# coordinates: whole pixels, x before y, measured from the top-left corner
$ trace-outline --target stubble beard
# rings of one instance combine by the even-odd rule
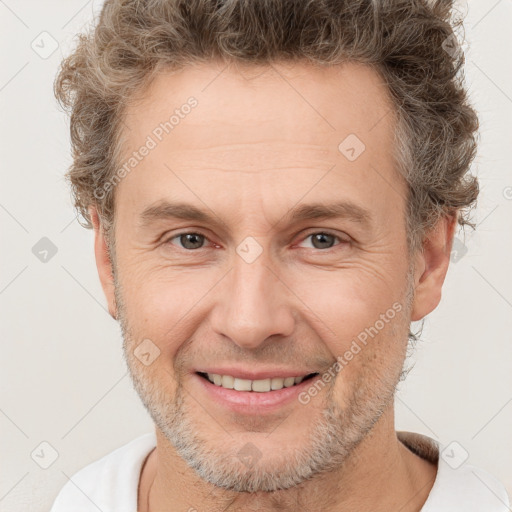
[[[114,277],[117,311],[123,337],[123,353],[136,391],[155,424],[180,457],[205,481],[217,487],[236,492],[267,492],[290,489],[317,475],[339,469],[350,459],[356,448],[371,431],[382,415],[392,404],[397,384],[402,380],[404,372],[396,369],[392,374],[380,375],[377,383],[371,365],[364,365],[354,388],[354,392],[343,409],[335,400],[333,391],[335,378],[325,390],[325,406],[310,429],[302,446],[290,446],[288,450],[281,447],[280,454],[262,452],[262,456],[254,465],[246,466],[237,455],[238,449],[230,436],[221,444],[214,445],[195,423],[190,406],[196,402],[189,397],[179,373],[175,373],[176,389],[173,397],[167,396],[160,385],[148,378],[149,373],[134,356],[133,351],[138,342],[133,336],[125,310],[121,287]],[[412,297],[409,285],[403,319],[408,318]],[[392,336],[401,336],[403,329],[398,329],[392,324]],[[307,406],[301,405],[304,409],[303,415],[307,415]],[[279,428],[270,435],[278,435]],[[343,369],[336,377],[343,374]]]

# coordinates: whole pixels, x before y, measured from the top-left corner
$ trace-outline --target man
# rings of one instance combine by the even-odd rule
[[[56,82],[57,98],[70,109],[74,160],[69,176],[79,211],[94,230],[97,267],[111,315],[121,323],[126,360],[136,389],[155,424],[155,432],[138,438],[78,472],[59,494],[51,511],[299,511],[508,511],[508,499],[501,483],[485,471],[466,464],[454,471],[439,456],[439,444],[423,435],[395,431],[393,396],[404,372],[411,322],[421,320],[438,306],[456,225],[469,224],[467,214],[478,194],[477,180],[466,173],[475,154],[476,115],[458,78],[463,56],[448,47],[455,24],[448,1],[405,0],[313,1],[112,0],[105,3],[97,25],[63,64]]]

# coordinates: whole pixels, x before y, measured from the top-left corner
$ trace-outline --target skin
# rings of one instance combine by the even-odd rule
[[[210,62],[172,74],[163,73],[126,109],[124,140],[126,156],[142,145],[153,129],[192,95],[199,103],[115,188],[115,255],[109,254],[105,232],[93,205],[90,210],[95,230],[95,251],[99,275],[112,315],[122,323],[125,355],[135,386],[156,424],[157,446],[144,462],[138,494],[139,510],[208,511],[294,510],[420,511],[436,477],[436,467],[410,452],[395,436],[393,394],[405,361],[409,323],[421,319],[437,307],[448,265],[456,218],[445,216],[425,238],[422,249],[407,260],[405,213],[407,187],[396,171],[392,153],[393,109],[379,74],[364,65],[350,64],[323,69],[299,63],[252,68]],[[402,309],[307,405],[294,401],[274,413],[256,416],[233,412],[209,401],[194,372],[200,365],[225,362],[252,368],[307,368],[322,373],[350,348],[351,341],[397,302]],[[298,204],[334,202],[347,199],[368,210],[372,221],[367,226],[347,218],[307,220],[290,225],[283,216]],[[263,488],[250,493],[223,488],[195,473],[172,443],[172,432],[188,440],[191,451],[205,468],[210,465],[221,482],[262,483],[272,470],[284,487],[271,493]],[[142,226],[141,211],[164,200],[185,202],[213,212],[219,225],[165,218]],[[306,475],[313,448],[322,444],[328,450],[321,460],[325,469],[284,488],[300,468]],[[349,161],[337,148],[348,134],[356,134],[367,148],[355,161]],[[248,236],[255,237],[263,252],[250,264],[236,253],[237,246]],[[135,347],[148,338],[161,352],[148,367],[134,356]],[[252,469],[241,463],[236,453],[249,442],[262,454]],[[178,234],[197,233],[206,236],[200,249],[185,249]],[[331,411],[332,444],[315,429],[322,424],[322,413]],[[315,248],[312,235],[326,230],[335,235],[329,248]],[[289,463],[298,452],[304,455],[302,463]]]

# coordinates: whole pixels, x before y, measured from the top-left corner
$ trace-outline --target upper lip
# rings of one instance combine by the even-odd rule
[[[309,374],[316,373],[314,370],[288,369],[279,368],[260,370],[235,368],[233,367],[209,367],[207,368],[200,368],[195,370],[196,372],[223,375],[228,375],[236,378],[250,380],[260,380],[270,378],[304,377]]]

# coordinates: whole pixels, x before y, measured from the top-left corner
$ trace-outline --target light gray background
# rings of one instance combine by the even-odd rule
[[[68,53],[73,37],[101,6],[101,1],[67,0],[0,0],[0,33],[3,59],[0,74],[1,133],[0,154],[2,185],[0,192],[0,223],[3,243],[0,255],[1,366],[0,427],[0,511],[47,511],[58,491],[76,470],[151,429],[152,423],[131,386],[122,357],[119,327],[107,314],[93,259],[93,235],[77,223],[63,175],[70,162],[67,118],[58,110],[52,94],[52,83],[62,56]],[[413,369],[397,395],[397,429],[425,433],[447,446],[453,441],[469,453],[468,463],[483,467],[498,477],[512,494],[512,163],[511,153],[512,77],[510,53],[512,49],[512,0],[471,0],[466,20],[466,75],[472,99],[481,116],[481,146],[472,171],[479,174],[482,191],[475,219],[479,223],[477,231],[465,237],[466,252],[449,270],[441,306],[428,317]],[[58,252],[44,264],[31,251],[42,237],[50,238]],[[38,36],[46,30],[60,46],[45,60],[31,48],[33,40],[42,50],[51,48],[49,36]],[[34,461],[50,463],[51,449],[40,443],[47,442],[58,452],[58,459],[46,470]]]

